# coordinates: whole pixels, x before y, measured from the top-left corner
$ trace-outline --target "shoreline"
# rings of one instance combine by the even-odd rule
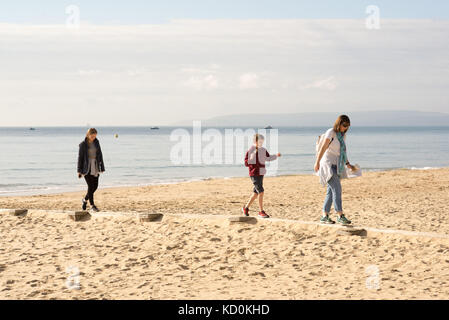
[[[128,188],[141,188],[154,186],[183,184],[204,181],[215,181],[246,178],[249,177],[246,175],[244,176],[216,177],[207,177],[191,178],[181,181],[164,181],[151,183],[131,184],[108,186],[102,187],[100,182],[100,190],[110,190]],[[86,187],[84,185],[77,187],[63,187],[59,190],[49,190],[45,192],[36,193],[31,191],[24,194],[15,191],[0,193],[0,199],[12,197],[30,197],[50,195],[60,195],[77,193],[85,191]],[[382,172],[390,172],[400,170],[422,171],[433,170],[449,169],[449,165],[448,167],[416,167],[398,168],[376,169],[371,169],[363,170],[363,173]],[[267,176],[264,178],[278,178],[294,176],[300,177],[301,176],[315,176],[315,173],[294,173],[290,174],[286,174]]]

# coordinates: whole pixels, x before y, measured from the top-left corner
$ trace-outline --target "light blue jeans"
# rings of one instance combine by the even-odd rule
[[[330,211],[332,203],[334,204],[334,208],[336,212],[342,212],[342,190],[341,186],[340,179],[337,173],[337,166],[332,165],[332,169],[333,175],[331,179],[328,182],[326,195],[323,208],[324,213],[328,214]]]

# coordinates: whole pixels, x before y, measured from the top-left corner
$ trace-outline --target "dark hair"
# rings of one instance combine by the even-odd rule
[[[350,120],[348,116],[346,115],[340,115],[337,119],[334,124],[333,129],[335,132],[339,132],[340,130],[340,126],[344,123],[350,125]]]
[[[86,138],[89,138],[87,137],[93,134],[97,134],[98,133],[96,129],[95,128],[92,128],[88,129],[88,130],[86,134]]]

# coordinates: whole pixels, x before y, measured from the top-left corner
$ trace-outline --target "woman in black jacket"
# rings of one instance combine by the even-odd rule
[[[97,134],[97,130],[94,128],[90,128],[87,132],[85,140],[79,144],[78,164],[77,169],[79,178],[84,177],[88,186],[88,190],[86,195],[82,200],[82,209],[86,211],[87,205],[87,201],[89,201],[92,211],[97,212],[99,211],[94,202],[94,194],[98,187],[99,178],[99,174],[104,172],[105,170],[101,148],[98,139],[96,138]]]

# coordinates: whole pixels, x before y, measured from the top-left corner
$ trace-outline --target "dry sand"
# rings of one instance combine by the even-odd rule
[[[206,219],[205,214],[224,215],[237,214],[251,192],[251,181],[247,178],[238,178],[146,187],[106,189],[97,191],[97,204],[101,209],[113,211],[139,211],[165,213],[164,221],[155,223],[140,223],[132,214],[115,217],[97,215],[84,222],[74,222],[62,214],[33,211],[23,218],[2,214],[0,218],[0,299],[102,299],[340,299],[449,299],[449,240],[427,237],[369,233],[367,237],[336,235],[336,229],[288,222],[259,221],[255,225],[243,224],[230,225],[226,219]],[[367,173],[361,178],[343,181],[343,203],[346,214],[358,226],[449,234],[448,208],[449,198],[449,169],[432,170],[401,170]],[[274,217],[308,221],[317,221],[325,192],[313,175],[266,178],[266,211]],[[0,208],[56,209],[79,210],[82,192],[57,195],[0,198]],[[67,288],[68,269],[72,265],[80,270],[80,290]],[[379,269],[379,289],[375,285],[375,274],[370,274],[372,264]],[[186,213],[199,215],[195,219],[173,215]]]

